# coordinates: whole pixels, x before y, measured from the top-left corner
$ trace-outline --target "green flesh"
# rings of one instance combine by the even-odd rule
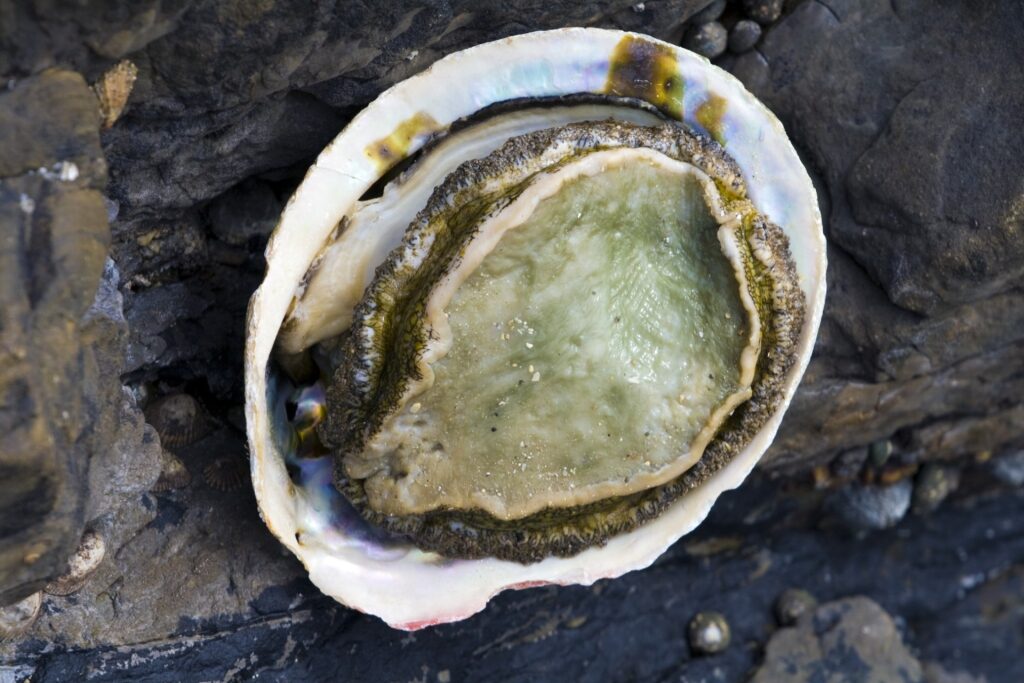
[[[804,304],[784,232],[755,212],[735,163],[713,142],[676,125],[645,127],[614,123],[584,123],[514,137],[489,157],[464,163],[447,178],[409,228],[402,246],[381,266],[356,309],[350,333],[322,345],[327,394],[327,417],[316,431],[335,456],[335,484],[369,522],[410,538],[418,547],[450,557],[494,557],[522,562],[572,555],[651,520],[730,462],[762,427],[784,396],[784,379],[794,360]],[[575,334],[602,330],[602,346],[609,356],[638,348],[668,347],[683,353],[694,329],[683,322],[700,319],[701,311],[726,310],[732,317],[709,320],[704,339],[745,341],[747,314],[737,307],[737,282],[717,242],[714,223],[703,209],[683,218],[654,210],[655,220],[640,220],[646,209],[636,206],[638,230],[613,245],[595,243],[617,233],[613,221],[572,221],[573,189],[537,211],[563,212],[563,219],[513,227],[447,305],[453,345],[445,357],[431,361],[436,383],[408,401],[409,391],[425,378],[419,360],[436,333],[423,324],[429,294],[439,281],[456,271],[479,226],[522,194],[535,177],[600,150],[642,147],[692,165],[713,179],[727,213],[743,217],[735,244],[762,329],[750,398],[738,406],[690,468],[648,488],[545,507],[523,517],[495,514],[473,500],[406,514],[388,512],[380,502],[381,486],[418,481],[422,471],[414,447],[398,453],[380,438],[395,420],[422,430],[437,403],[460,443],[504,443],[502,448],[475,449],[484,475],[518,465],[519,441],[512,434],[545,410],[554,424],[589,420],[595,403],[608,410],[605,431],[553,428],[548,436],[557,443],[545,449],[549,472],[586,460],[575,439],[607,444],[613,426],[621,438],[647,446],[650,416],[633,404],[637,395],[615,395],[616,390],[639,391],[628,379],[659,368],[665,357],[629,353],[638,371],[625,381],[613,363],[590,364],[605,389],[592,396],[555,370]],[[602,271],[599,285],[577,286],[560,301],[544,293],[561,276],[587,278]],[[481,311],[471,299],[484,299],[499,274],[507,280],[508,301]],[[656,302],[663,307],[614,307],[615,291]],[[591,408],[581,408],[560,400],[551,385],[587,395]],[[592,190],[588,202],[610,215],[611,192]],[[645,189],[652,203],[664,201],[657,183]],[[712,359],[737,355],[723,342],[718,352],[707,351]],[[506,322],[517,317],[528,324],[525,337]],[[686,424],[663,428],[682,443]],[[489,406],[503,399],[507,410],[495,417]],[[770,255],[770,267],[753,256],[754,248]],[[724,375],[717,376],[716,390],[728,393]],[[666,324],[664,306],[674,306],[675,314]],[[508,376],[514,361],[527,372]],[[717,265],[700,260],[709,253],[721,260]],[[507,325],[503,331],[485,329],[496,321]],[[529,364],[542,374],[533,384]],[[603,182],[600,175],[579,185]],[[677,192],[693,191],[685,182]],[[527,245],[544,241],[544,249]]]
[[[435,384],[411,403],[420,426],[386,441],[403,444],[403,470],[416,473],[401,481],[403,505],[420,511],[441,507],[467,508],[493,497],[491,507],[512,518],[537,508],[543,499],[564,507],[597,498],[595,486],[613,490],[641,473],[652,474],[689,453],[693,441],[716,407],[740,388],[739,355],[747,340],[745,318],[735,275],[717,240],[717,223],[707,210],[700,181],[691,173],[680,174],[646,163],[635,163],[567,181],[555,195],[542,201],[525,223],[508,231],[457,291],[447,309],[454,343],[445,358],[434,364]],[[369,484],[371,504],[386,510],[394,499],[389,472]]]

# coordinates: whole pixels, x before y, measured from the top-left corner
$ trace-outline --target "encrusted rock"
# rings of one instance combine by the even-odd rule
[[[886,682],[923,683],[922,667],[903,644],[892,618],[874,602],[864,597],[853,597],[822,605],[801,617],[794,627],[781,629],[772,636],[765,649],[764,661],[751,679],[751,683],[807,683],[811,681],[834,681],[856,680]]]
[[[42,605],[42,593],[37,592],[17,602],[0,608],[0,642],[18,637],[27,631],[37,619]]]
[[[94,456],[113,450],[121,393],[119,381],[121,330],[98,319],[86,320],[105,267],[109,230],[101,193],[106,174],[99,143],[99,114],[95,98],[80,74],[52,69],[17,82],[0,96],[0,235],[0,413],[0,550],[0,604],[18,600],[42,588],[46,581],[59,573],[81,538],[88,508],[90,467]]]

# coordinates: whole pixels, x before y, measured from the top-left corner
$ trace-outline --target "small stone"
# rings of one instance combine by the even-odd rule
[[[744,0],[743,5],[747,16],[759,23],[763,25],[772,23],[779,19],[783,10],[783,0]]]
[[[1017,487],[1024,485],[1024,451],[1017,452],[1000,456],[992,463],[992,471],[995,477],[1005,484],[1010,486]]]
[[[852,531],[878,530],[892,527],[903,519],[910,506],[913,486],[908,478],[889,486],[879,486],[854,484],[842,489],[829,499],[827,505],[840,521]]]
[[[49,583],[44,589],[47,594],[58,596],[66,596],[76,592],[82,588],[88,579],[100,565],[105,555],[106,544],[102,536],[97,531],[89,530],[83,536],[79,547],[73,556],[69,559],[67,572]]]
[[[800,589],[787,589],[780,594],[775,605],[775,616],[779,625],[784,627],[796,624],[800,617],[814,610],[817,605],[817,600],[807,591]]]
[[[37,592],[19,602],[0,608],[0,641],[20,636],[32,626],[38,616],[42,603],[42,592]]]
[[[959,483],[959,471],[954,468],[933,463],[926,463],[917,474],[914,487],[912,508],[915,514],[924,514],[934,511],[957,487]]]
[[[709,59],[713,59],[721,55],[726,49],[728,37],[728,32],[720,23],[714,21],[700,25],[694,25],[685,35],[682,42],[682,46]]]
[[[737,22],[730,33],[728,41],[728,47],[730,51],[737,54],[741,54],[748,51],[754,47],[760,39],[762,32],[761,26],[755,21],[745,19]]]
[[[706,655],[715,654],[723,651],[729,646],[731,635],[729,626],[724,616],[717,612],[701,612],[694,616],[688,627],[688,635],[690,647],[693,653],[699,655]]]
[[[723,13],[726,7],[726,0],[713,0],[702,9],[690,17],[690,22],[695,25],[704,24],[718,19]]]
[[[884,465],[893,451],[893,447],[892,442],[886,439],[873,442],[869,447],[868,451],[869,457],[873,465],[877,467]]]

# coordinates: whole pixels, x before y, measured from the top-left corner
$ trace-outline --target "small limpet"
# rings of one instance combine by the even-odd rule
[[[49,583],[44,589],[47,594],[58,596],[66,596],[76,592],[81,589],[89,578],[101,564],[105,555],[106,545],[102,536],[96,530],[87,530],[83,536],[78,548],[69,560],[67,572]]]

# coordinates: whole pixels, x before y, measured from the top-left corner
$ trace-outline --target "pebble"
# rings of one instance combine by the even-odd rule
[[[886,439],[873,442],[869,447],[868,451],[872,464],[877,467],[882,467],[894,451],[892,442]]]
[[[701,655],[715,654],[723,651],[728,647],[731,637],[730,628],[726,619],[720,612],[701,612],[694,616],[688,627],[688,638],[691,650],[694,654]]]
[[[718,19],[723,13],[726,7],[726,0],[714,0],[695,14],[689,20],[692,24],[697,25],[704,24]]]
[[[807,591],[800,589],[787,589],[780,594],[775,603],[775,615],[779,626],[792,626],[805,614],[814,610],[817,605],[817,600]]]
[[[909,479],[904,479],[888,486],[882,486],[851,484],[837,492],[828,502],[829,509],[852,531],[880,530],[894,526],[905,516],[910,506],[913,486]]]
[[[66,596],[74,593],[81,589],[89,578],[100,565],[105,555],[106,546],[103,537],[95,531],[89,529],[83,536],[79,546],[74,555],[68,560],[68,569],[66,573],[50,582],[44,589],[47,594],[58,596]]]
[[[728,40],[728,47],[730,51],[737,54],[741,54],[748,51],[754,47],[760,39],[762,32],[761,26],[756,22],[748,19],[744,19],[737,22],[730,33]]]
[[[728,33],[722,24],[713,21],[700,25],[693,25],[683,38],[682,46],[709,59],[713,59],[721,55],[726,49],[728,38]]]
[[[772,23],[779,19],[783,10],[783,0],[744,0],[743,5],[747,16],[759,23],[763,25]]]
[[[998,457],[992,464],[992,471],[995,477],[1005,484],[1015,487],[1024,486],[1024,450]]]
[[[0,608],[0,642],[22,635],[35,621],[40,613],[42,602],[42,592],[37,592],[19,602]]]
[[[934,511],[957,487],[959,483],[959,471],[954,468],[933,463],[926,463],[917,474],[914,487],[912,508],[915,514],[924,514]]]

